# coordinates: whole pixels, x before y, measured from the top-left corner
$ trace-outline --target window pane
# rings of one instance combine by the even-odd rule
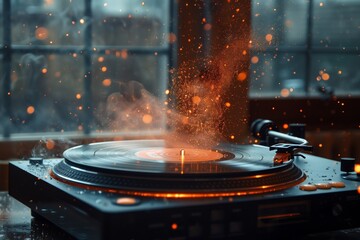
[[[96,129],[102,131],[102,130],[121,131],[133,131],[157,129],[164,129],[165,105],[165,92],[167,84],[167,60],[166,56],[159,56],[127,55],[122,52],[116,52],[113,54],[94,56],[93,70],[94,76],[92,83]]]
[[[312,72],[311,76],[310,93],[311,95],[320,96],[329,96],[331,93],[337,96],[343,96],[360,95],[360,56],[355,54],[354,55],[326,54],[315,54],[313,57]]]
[[[304,83],[305,75],[305,54],[292,54],[288,53],[282,54],[261,53],[258,55],[253,56],[251,60],[252,64],[251,66],[252,80],[250,84],[250,97],[266,97],[279,96],[283,97],[302,96],[305,94],[305,87]]]
[[[137,45],[146,46],[157,46],[167,44],[167,33],[169,29],[169,1],[157,0],[146,1],[142,0],[124,0],[120,1],[114,0],[108,1],[93,1],[93,7],[94,11],[93,42],[96,45],[124,45],[133,46]]]
[[[81,124],[83,112],[81,98],[77,98],[78,94],[82,94],[83,62],[82,58],[76,57],[72,55],[46,55],[32,54],[28,53],[23,55],[14,55],[13,60],[12,85],[12,92],[11,96],[12,102],[12,133],[24,132],[76,131]]]
[[[330,1],[318,0],[314,0],[314,9],[313,42],[314,46],[323,47],[359,47],[360,37],[360,14],[359,16],[360,8],[360,1],[356,0],[334,0]]]
[[[19,1],[12,1],[12,40],[14,44],[27,45],[63,45],[67,44],[74,45],[82,45],[83,37],[84,30],[87,24],[83,14],[84,10],[83,1],[67,1],[65,0],[51,1],[21,0]]]
[[[306,25],[307,15],[308,1],[290,0],[286,1],[280,0],[256,0],[252,2],[252,27],[253,31],[252,36],[253,46],[256,48],[265,48],[268,46],[277,46],[281,45],[292,46],[302,46],[306,44],[306,40],[307,24]]]

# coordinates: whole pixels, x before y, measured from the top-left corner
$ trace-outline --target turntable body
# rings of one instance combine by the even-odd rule
[[[41,162],[15,161],[10,164],[9,175],[9,194],[31,208],[33,216],[49,221],[78,239],[165,239],[193,239],[255,237],[272,235],[276,236],[351,227],[360,224],[360,197],[358,193],[359,182],[346,180],[341,177],[339,162],[305,154],[306,159],[296,156],[293,160],[278,166],[272,165],[273,153],[266,147],[254,145],[220,145],[210,150],[167,149],[161,140],[149,140],[145,141],[134,141],[112,142],[81,146],[64,153],[65,159],[46,159]],[[345,187],[333,187],[311,191],[300,190],[300,186],[331,183],[344,183]],[[209,154],[211,159],[195,156],[199,154]]]

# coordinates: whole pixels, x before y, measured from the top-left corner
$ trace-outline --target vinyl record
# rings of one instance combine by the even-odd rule
[[[165,141],[161,140],[132,140],[128,141],[120,141],[96,143],[74,147],[67,150],[63,154],[65,159],[72,164],[86,169],[100,171],[112,171],[140,173],[173,174],[193,174],[197,175],[206,174],[235,173],[252,174],[259,171],[267,171],[281,167],[283,166],[273,166],[273,159],[274,153],[269,151],[268,148],[254,145],[236,145],[224,144],[212,149],[190,148],[182,148],[166,147]]]
[[[132,140],[125,141],[104,142],[78,146],[69,149],[64,152],[64,160],[54,166],[50,173],[52,177],[60,181],[87,189],[94,188],[98,190],[150,197],[204,197],[235,196],[261,193],[283,189],[302,182],[305,178],[305,174],[291,161],[278,165],[273,164],[274,153],[266,147],[254,145],[243,145],[221,144],[212,149],[166,147],[166,143],[162,140]]]

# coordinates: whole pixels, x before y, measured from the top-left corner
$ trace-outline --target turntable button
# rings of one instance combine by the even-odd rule
[[[330,184],[330,185],[335,188],[344,188],[345,187],[345,183],[343,182],[337,182],[333,181],[328,183]]]
[[[318,188],[314,185],[310,184],[303,184],[305,185],[300,185],[299,189],[303,191],[316,191],[317,189]]]
[[[331,189],[332,186],[328,183],[316,183],[315,186],[319,189],[321,189],[326,190]]]
[[[125,206],[129,206],[139,204],[139,200],[135,198],[131,197],[120,197],[115,200],[115,203],[118,205]]]

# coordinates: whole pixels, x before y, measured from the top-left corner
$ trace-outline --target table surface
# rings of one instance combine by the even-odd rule
[[[56,240],[61,239],[72,239],[69,235],[54,226],[43,221],[32,217],[30,209],[10,196],[9,196],[7,192],[0,192],[0,240],[24,239],[27,240],[33,239],[40,240],[47,240],[52,239]],[[352,229],[340,230],[336,231],[312,234],[304,236],[299,236],[295,239],[300,240],[360,240],[360,228],[354,228]]]

